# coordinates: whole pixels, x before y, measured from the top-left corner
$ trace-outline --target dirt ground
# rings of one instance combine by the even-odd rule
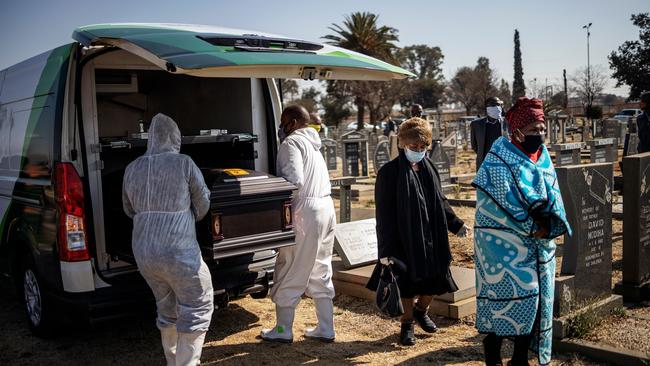
[[[313,303],[310,299],[303,300],[298,307],[294,327],[294,341],[292,345],[266,343],[256,338],[262,328],[273,326],[274,308],[270,299],[254,300],[249,297],[232,302],[228,308],[216,311],[203,350],[202,365],[293,365],[308,364],[341,365],[482,365],[481,336],[474,330],[472,320],[456,321],[438,318],[439,331],[431,335],[416,330],[418,342],[412,348],[398,345],[399,322],[380,317],[369,302],[339,295],[335,300],[335,322],[337,337],[336,343],[326,344],[302,338],[302,328],[316,325]],[[34,337],[28,332],[18,301],[4,297],[0,301],[0,306],[5,310],[0,315],[0,321],[3,325],[3,335],[0,339],[0,365],[164,365],[164,360],[153,318],[124,320],[101,325],[88,329],[62,329],[54,339],[45,340]],[[556,355],[552,365],[598,365],[572,355]],[[511,354],[511,344],[507,341],[503,353],[505,359]]]
[[[338,340],[330,345],[302,338],[302,329],[316,324],[312,300],[306,299],[298,306],[294,328],[294,343],[290,345],[268,344],[256,338],[262,328],[274,326],[274,308],[270,299],[255,300],[248,297],[231,302],[227,308],[215,311],[212,324],[203,349],[202,365],[287,365],[310,364],[341,365],[482,365],[482,336],[475,331],[472,317],[457,321],[441,318],[434,319],[440,328],[433,336],[416,330],[418,341],[414,347],[403,347],[398,344],[399,322],[381,317],[370,302],[340,295],[335,300],[335,322]],[[153,316],[122,320],[81,329],[61,328],[53,339],[42,339],[32,336],[27,327],[19,302],[12,296],[1,296],[0,300],[2,332],[0,339],[0,365],[165,365]],[[647,335],[650,330],[650,304],[634,308],[627,308],[625,317],[609,317],[586,338],[618,347],[627,347],[650,352],[650,342]],[[473,268],[473,240],[465,238],[458,238],[452,235],[450,239],[455,265]],[[613,284],[621,279],[622,241],[622,221],[613,220]],[[554,354],[553,365],[599,365],[594,362],[574,355]],[[460,153],[459,164],[452,168],[452,175],[474,173],[473,157],[468,153]],[[455,211],[469,226],[473,226],[474,208],[455,206]],[[373,211],[373,201],[353,202],[353,210]],[[506,342],[503,353],[505,360],[511,352],[511,342]],[[558,254],[558,272],[561,267],[562,243],[560,238]]]

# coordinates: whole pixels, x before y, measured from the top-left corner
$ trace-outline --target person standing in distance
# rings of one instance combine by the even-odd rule
[[[497,97],[490,97],[485,100],[487,116],[483,118],[477,119],[471,122],[470,126],[471,134],[471,145],[472,149],[476,154],[476,170],[477,172],[494,142],[504,134],[504,120],[502,116],[503,109],[503,102]]]

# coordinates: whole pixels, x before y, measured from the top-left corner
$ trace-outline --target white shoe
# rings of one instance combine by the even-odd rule
[[[293,341],[292,327],[294,319],[295,311],[294,307],[276,307],[276,326],[272,329],[263,329],[259,337],[266,341],[286,343],[292,343]]]
[[[195,366],[199,364],[206,332],[180,333],[179,331],[178,336],[178,340],[176,352],[176,366]]]
[[[335,335],[333,319],[333,304],[332,299],[326,298],[316,298],[314,301],[316,309],[318,324],[316,328],[307,329],[304,334],[306,338],[316,339],[325,342],[333,342],[335,339]]]
[[[178,334],[175,325],[167,327],[160,327],[161,339],[162,345],[167,364],[167,366],[176,366],[176,353]]]

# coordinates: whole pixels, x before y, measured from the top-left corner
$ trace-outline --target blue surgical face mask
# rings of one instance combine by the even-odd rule
[[[424,158],[426,154],[426,150],[425,150],[421,152],[416,152],[409,149],[405,147],[404,151],[405,151],[406,158],[412,163],[418,163]]]

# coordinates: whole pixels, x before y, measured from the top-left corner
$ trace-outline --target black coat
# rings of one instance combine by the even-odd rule
[[[416,255],[421,248],[411,248],[406,234],[409,230],[418,231],[419,228],[400,227],[400,222],[404,222],[404,218],[407,214],[398,200],[403,199],[397,189],[404,190],[404,187],[397,187],[400,174],[400,159],[405,160],[404,153],[400,150],[400,156],[384,165],[379,171],[376,179],[375,194],[378,245],[378,258],[395,257],[406,264],[408,277],[414,281],[427,280],[418,276],[423,266],[432,268],[438,267],[436,272],[448,274],[451,255],[447,238],[447,231],[457,233],[464,224],[462,220],[458,218],[442,193],[438,174],[432,162],[425,158],[435,174],[431,182],[425,182],[427,186],[439,191],[435,194],[427,194],[428,199],[436,199],[435,206],[442,207],[441,215],[429,214],[431,230],[434,234],[434,247],[436,254],[425,259]],[[378,264],[367,286],[369,289],[376,290],[380,265]],[[412,223],[411,225],[418,225],[418,223]]]
[[[492,144],[497,138],[491,141],[486,141],[486,126],[488,117],[473,120],[470,125],[471,143],[472,150],[476,153],[476,172],[479,168],[490,149]],[[499,122],[502,135],[504,132],[505,119]]]
[[[639,153],[650,152],[650,123],[647,112],[644,112],[637,117],[637,121],[638,133],[639,141],[637,151]]]

